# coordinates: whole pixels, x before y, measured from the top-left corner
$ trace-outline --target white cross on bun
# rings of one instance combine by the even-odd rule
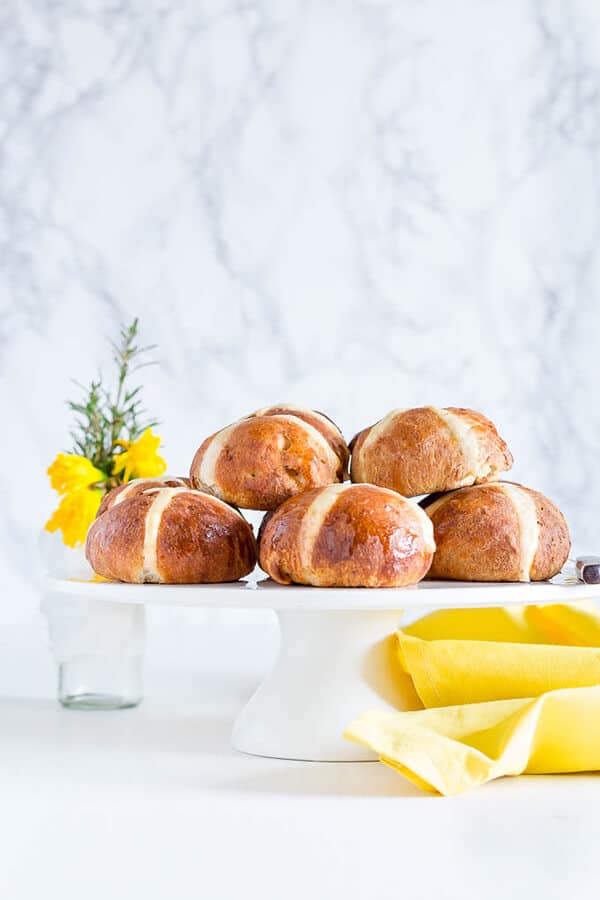
[[[102,514],[114,506],[130,498],[151,488],[164,487],[191,487],[189,478],[167,475],[153,478],[142,478],[134,479],[119,486],[114,488],[106,494],[98,510],[97,516]]]

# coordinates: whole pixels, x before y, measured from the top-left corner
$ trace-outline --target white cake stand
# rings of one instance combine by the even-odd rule
[[[425,581],[411,588],[383,589],[317,588],[279,585],[269,579],[214,585],[138,585],[47,579],[45,610],[49,618],[53,643],[61,642],[61,626],[53,625],[53,611],[66,601],[98,610],[102,627],[109,632],[112,648],[119,648],[119,627],[123,630],[122,644],[143,642],[143,619],[139,614],[145,604],[226,609],[275,609],[281,629],[280,651],[273,669],[238,716],[233,728],[232,747],[246,753],[276,758],[323,761],[360,761],[376,759],[370,752],[341,738],[344,729],[356,716],[372,708],[402,709],[405,704],[392,673],[395,646],[389,638],[398,626],[403,610],[425,612],[434,609],[574,602],[600,596],[600,586],[579,584],[568,571],[549,582],[525,584],[493,584]],[[96,635],[90,635],[89,619],[86,633],[71,629],[68,651],[54,649],[58,659],[78,654],[77,641],[83,641],[81,653],[89,652]]]

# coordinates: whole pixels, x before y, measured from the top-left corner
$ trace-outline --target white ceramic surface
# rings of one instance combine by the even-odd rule
[[[151,606],[186,606],[215,609],[340,610],[378,610],[447,608],[569,602],[600,596],[600,585],[585,585],[576,581],[569,570],[549,582],[519,583],[488,583],[437,581],[425,581],[408,588],[368,589],[362,588],[318,588],[295,585],[280,585],[270,579],[257,577],[237,582],[211,585],[143,585],[46,578],[46,590],[60,594],[78,595],[83,599],[105,600],[114,603],[141,603]]]
[[[343,739],[344,729],[360,712],[375,708],[402,708],[402,696],[394,687],[393,662],[395,648],[390,645],[390,637],[398,626],[401,616],[400,611],[312,611],[285,610],[277,613],[280,626],[280,649],[274,668],[236,718],[232,735],[232,746],[240,751],[262,756],[312,761],[371,761],[377,758],[370,750]]]

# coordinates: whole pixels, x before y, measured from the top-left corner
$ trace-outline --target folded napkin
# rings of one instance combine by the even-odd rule
[[[401,676],[411,681],[416,693],[415,710],[403,712],[375,711],[365,713],[348,727],[345,737],[371,748],[384,762],[420,786],[444,795],[457,794],[505,774],[580,772],[600,769],[600,614],[592,603],[506,608],[438,611],[397,632]]]

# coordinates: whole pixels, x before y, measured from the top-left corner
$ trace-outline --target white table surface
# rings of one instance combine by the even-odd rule
[[[425,795],[379,763],[313,764],[244,757],[228,747],[232,719],[272,660],[276,642],[275,627],[268,624],[149,626],[145,701],[137,710],[100,713],[62,710],[54,700],[54,672],[41,619],[28,626],[0,629],[0,897],[5,898],[172,900],[182,897],[209,900],[287,900],[463,898],[597,898],[599,889],[600,777],[592,775],[503,779],[464,797],[445,799]]]

